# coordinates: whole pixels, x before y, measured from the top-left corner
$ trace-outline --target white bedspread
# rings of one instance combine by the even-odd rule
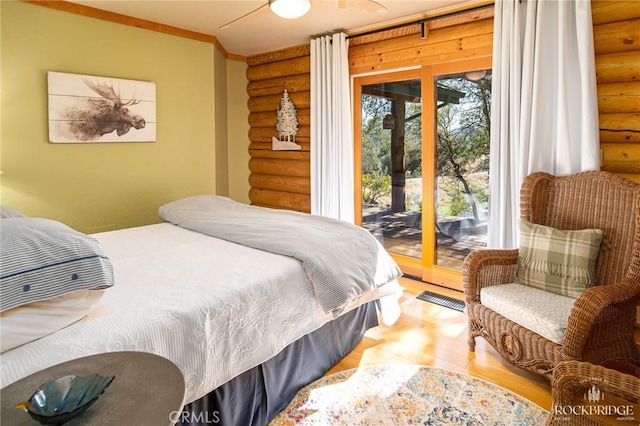
[[[299,260],[250,248],[164,223],[94,235],[100,242],[113,264],[116,284],[106,292],[97,308],[86,318],[53,334],[2,354],[0,358],[2,368],[0,386],[5,386],[41,369],[72,359],[103,352],[130,350],[150,352],[169,358],[181,368],[186,380],[186,402],[194,401],[239,374],[269,359],[290,343],[319,327],[331,318],[320,309]],[[363,297],[353,306],[386,294],[398,295],[399,287],[394,281]]]
[[[299,259],[318,301],[324,312],[337,316],[351,303],[361,295],[402,275],[400,270],[380,243],[365,229],[341,220],[293,211],[259,207],[237,202],[227,197],[212,195],[198,195],[184,198],[159,207],[159,216],[166,221],[191,230],[251,247]]]

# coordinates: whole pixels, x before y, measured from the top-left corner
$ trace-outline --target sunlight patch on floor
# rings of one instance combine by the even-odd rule
[[[455,310],[450,308],[434,305],[429,311],[429,315],[434,317],[439,320],[457,320],[460,318],[461,312]],[[422,302],[425,303],[431,303],[429,302]]]
[[[400,331],[398,340],[390,345],[391,349],[401,348],[407,352],[412,351],[419,350],[430,344],[431,340],[428,335],[424,335],[426,334],[420,330],[416,329],[409,329]]]
[[[361,379],[371,374],[365,369],[357,369],[345,380],[341,382],[328,384],[311,390],[306,402],[299,410],[315,412],[324,410],[328,407],[335,405],[347,406],[351,405],[355,406],[360,401],[373,400],[383,398],[387,398],[394,394],[403,383],[407,381],[416,374],[420,370],[420,366],[416,365],[394,370],[393,381],[385,380],[365,380]],[[313,415],[305,417],[307,421],[313,420]],[[390,383],[397,383],[397,386],[389,386]]]
[[[448,324],[442,325],[438,327],[438,333],[446,337],[453,338],[454,339],[467,334],[466,332],[467,328],[466,324],[458,323],[452,323]]]

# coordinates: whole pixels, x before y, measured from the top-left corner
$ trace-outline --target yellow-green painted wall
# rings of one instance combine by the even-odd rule
[[[215,119],[216,127],[215,131],[216,141],[216,194],[225,196],[229,196],[229,185],[227,169],[227,160],[228,152],[227,145],[228,137],[227,114],[227,98],[226,93],[227,77],[226,60],[223,54],[216,49],[214,52],[214,72],[215,78],[214,82],[215,98],[215,111],[216,115]]]
[[[59,220],[83,232],[95,232],[160,222],[156,211],[161,204],[189,195],[216,192],[217,178],[227,174],[225,162],[216,161],[217,149],[218,138],[227,136],[227,113],[217,97],[225,95],[226,86],[223,74],[227,61],[215,52],[215,45],[18,2],[2,0],[0,4],[1,28],[1,84],[0,135],[1,201],[29,215]],[[157,140],[153,143],[118,143],[54,144],[48,142],[46,71],[57,71],[156,82],[157,98]]]
[[[250,187],[249,182],[249,164],[250,156],[248,151],[250,143],[248,134],[250,129],[248,121],[249,116],[247,87],[248,81],[246,77],[247,66],[245,62],[229,60],[227,64],[227,90],[228,132],[229,136],[227,149],[228,167],[228,185],[229,197],[239,202],[250,203],[249,196]]]

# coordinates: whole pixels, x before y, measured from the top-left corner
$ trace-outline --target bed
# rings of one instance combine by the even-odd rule
[[[182,371],[186,381],[185,410],[171,420],[183,424],[204,424],[215,418],[218,424],[265,424],[286,405],[298,389],[323,374],[358,343],[368,328],[378,325],[378,315],[391,324],[399,314],[397,300],[401,293],[397,280],[401,272],[378,242],[361,228],[324,218],[312,219],[322,223],[309,223],[310,215],[247,206],[223,197],[199,196],[176,201],[160,208],[163,223],[85,236],[98,244],[98,259],[112,269],[113,286],[82,290],[91,293],[100,292],[100,298],[81,319],[48,334],[4,351],[0,356],[2,387],[41,369],[72,359],[103,352],[133,350],[158,354],[174,362]],[[32,302],[3,311],[2,323],[7,324],[4,313],[35,306]],[[367,263],[358,263],[359,251],[370,252]],[[3,219],[3,239],[8,222]],[[275,248],[267,247],[271,240],[276,240]],[[10,218],[14,223],[27,218]]]

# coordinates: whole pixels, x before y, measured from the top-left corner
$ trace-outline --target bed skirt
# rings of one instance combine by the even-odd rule
[[[288,405],[299,389],[323,375],[358,344],[368,329],[378,325],[376,302],[369,302],[326,324],[318,330],[302,337],[288,346],[271,359],[241,374],[198,400],[186,405],[181,413],[176,413],[177,424],[182,426],[191,425],[264,426],[277,414]]]

